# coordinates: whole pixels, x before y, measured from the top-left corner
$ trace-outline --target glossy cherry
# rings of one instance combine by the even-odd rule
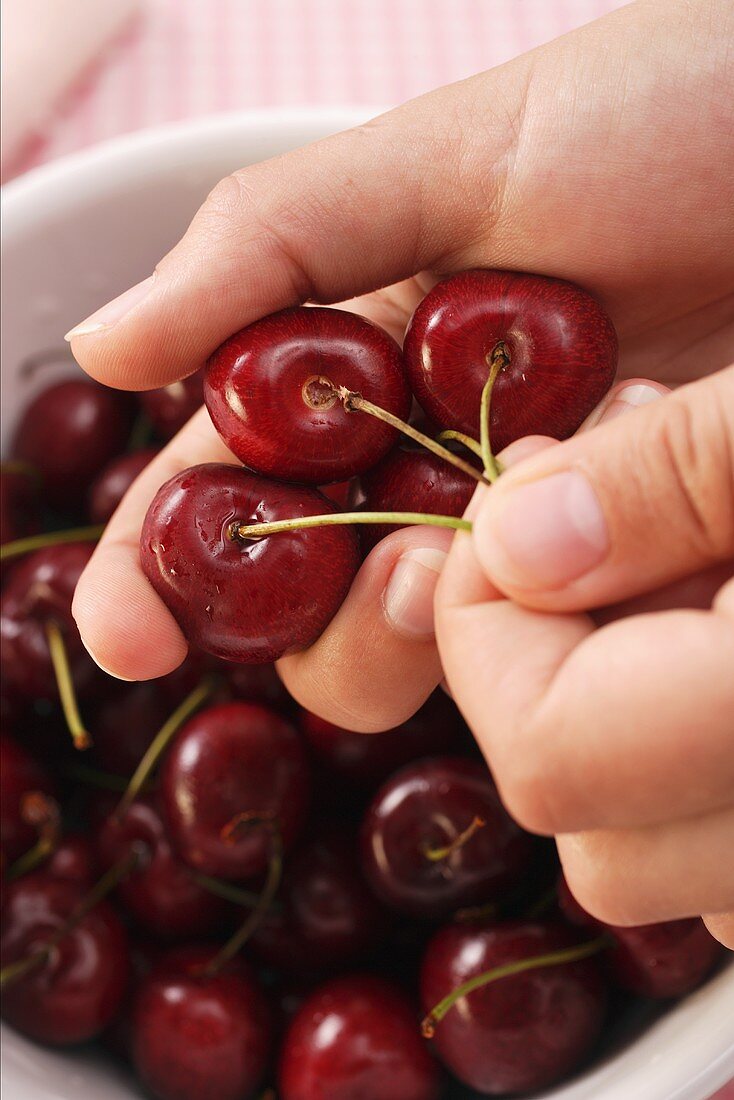
[[[401,989],[383,980],[369,975],[351,975],[335,979],[317,988],[303,1003],[289,1027],[281,1050],[278,1074],[280,1100],[411,1100],[438,1100],[441,1090],[438,1068],[420,1035],[416,1011]]]
[[[605,989],[595,957],[533,969],[492,982],[461,998],[435,1026],[434,1048],[445,1064],[466,1085],[488,1095],[523,1093],[545,1088],[575,1069],[591,1049],[600,1034],[605,1012]],[[421,998],[426,1012],[468,979],[500,966],[574,946],[584,937],[561,925],[536,922],[515,922],[493,926],[449,925],[437,932],[426,950],[421,973]]]
[[[489,771],[482,762],[453,756],[423,759],[400,770],[379,789],[368,808],[362,826],[362,856],[365,873],[372,887],[385,903],[411,916],[441,918],[460,908],[499,901],[522,880],[530,868],[534,853],[534,840],[513,821],[503,807]],[[462,843],[459,839],[476,819],[484,823]],[[458,840],[456,847],[440,859],[430,856],[453,845]]]
[[[267,1065],[272,1037],[271,1013],[263,994],[243,961],[237,960],[216,976],[208,976],[203,972],[215,953],[211,948],[192,946],[175,951],[163,957],[142,982],[135,998],[132,1014],[132,1058],[136,1070],[151,1095],[159,1100],[251,1100],[262,1079]]]
[[[479,437],[481,396],[494,355],[503,363],[493,389],[491,403],[491,443],[495,453],[519,437],[537,433],[563,439],[572,434],[606,393],[615,377],[617,361],[617,335],[608,316],[595,298],[574,284],[545,276],[507,271],[475,270],[454,275],[433,288],[417,307],[406,334],[404,349],[406,367],[413,391],[426,412],[441,425]]]
[[[14,739],[2,732],[0,736],[0,848],[6,861],[12,863],[33,846],[37,838],[36,829],[24,820],[21,811],[21,803],[24,795],[32,791],[39,791],[52,796],[55,792],[55,785],[43,767]]]
[[[429,451],[398,448],[385,457],[380,463],[363,478],[364,508],[376,511],[408,511],[461,517],[469,503],[477,483],[468,475]],[[360,532],[362,545],[368,550],[397,528],[389,525],[365,525]]]
[[[64,835],[49,858],[43,865],[43,869],[48,875],[71,881],[86,891],[93,886],[98,872],[97,859],[91,837],[87,833],[77,832],[69,832]]]
[[[311,645],[320,635],[342,603],[359,565],[358,538],[349,526],[301,529],[244,541],[237,538],[232,525],[327,514],[335,509],[315,490],[270,481],[233,466],[209,464],[182,471],[160,488],[147,513],[141,535],[141,562],[145,574],[176,619],[190,643],[223,659],[264,664]]]
[[[293,702],[276,671],[274,665],[252,665],[220,663],[215,666],[215,670],[224,673],[227,684],[235,698],[239,700],[262,703],[280,710],[291,710]]]
[[[561,876],[558,886],[559,907],[568,921],[580,927],[610,935],[611,945],[604,954],[603,963],[611,981],[623,989],[639,996],[660,999],[683,996],[697,987],[711,971],[723,953],[722,947],[710,934],[700,917],[628,927],[615,926],[597,920],[587,913],[570,892],[565,877]]]
[[[106,524],[114,513],[128,489],[158,452],[158,448],[146,448],[118,456],[106,465],[91,484],[88,496],[88,513],[90,521],[95,524]]]
[[[222,834],[238,815],[251,813],[276,822],[285,848],[291,844],[305,821],[309,795],[309,773],[306,755],[297,731],[283,716],[254,703],[234,702],[206,708],[190,719],[176,735],[163,762],[160,775],[162,803],[171,840],[182,859],[191,867],[210,876],[241,879],[264,872],[272,854],[272,831],[265,825],[254,824],[237,830],[234,835]]]
[[[92,714],[90,722],[94,732],[91,755],[95,763],[101,770],[122,776],[130,777],[156,734],[171,713],[172,707],[155,680],[131,684],[110,683]]]
[[[311,973],[325,969],[330,970],[357,962],[380,940],[388,925],[384,915],[360,873],[356,840],[340,827],[331,826],[308,838],[289,859],[278,895],[282,912],[272,912],[254,933],[251,948],[264,963],[290,973]]]
[[[105,870],[117,863],[133,850],[133,846],[143,844],[146,854],[140,865],[122,880],[117,887],[117,896],[124,908],[143,932],[159,940],[178,940],[209,935],[225,924],[229,909],[227,903],[195,883],[189,870],[172,850],[155,796],[143,796],[133,802],[119,820],[114,812],[104,820],[97,834],[97,852],[100,864]]]
[[[467,741],[466,727],[456,707],[443,691],[438,690],[413,716],[400,726],[387,731],[367,735],[342,729],[307,711],[300,712],[299,724],[318,763],[330,773],[361,787],[374,786],[404,765],[421,757],[460,751]]]
[[[133,404],[128,395],[104,387],[88,379],[76,379],[56,383],[40,393],[26,409],[17,428],[12,450],[13,457],[24,461],[38,471],[42,480],[44,501],[63,510],[83,511],[84,494],[91,482],[110,460],[124,450],[129,437],[132,424]]]
[[[202,405],[204,400],[203,389],[203,371],[198,371],[182,380],[177,381],[164,387],[139,393],[138,397],[144,411],[156,432],[165,441],[170,440],[187,422]]]
[[[39,521],[38,480],[32,468],[22,463],[3,462],[0,466],[0,542],[4,544],[36,532],[40,525]]]
[[[109,904],[103,901],[88,913],[79,924],[65,935],[43,963],[3,989],[2,1015],[11,1025],[35,1040],[53,1045],[77,1044],[91,1039],[110,1023],[123,999],[129,975],[128,945],[124,928]],[[0,958],[3,968],[22,959],[44,945],[67,921],[84,896],[85,890],[80,884],[40,871],[13,882],[6,888],[0,944]]]
[[[403,420],[410,414],[411,398],[398,345],[388,334],[374,324],[350,312],[322,307],[296,307],[263,318],[230,337],[210,358],[205,375],[205,398],[212,420],[227,446],[250,468],[271,477],[317,485],[347,479],[372,467],[397,440],[397,430],[366,413],[346,411],[334,388],[344,386]]]
[[[82,543],[48,546],[23,559],[13,570],[0,598],[0,640],[2,647],[3,674],[8,684],[27,698],[57,699],[58,690],[46,634],[46,623],[53,619],[61,628],[74,684],[79,692],[90,685],[95,677],[96,669],[83,645],[71,613],[71,602],[78,580],[92,553],[92,546]]]

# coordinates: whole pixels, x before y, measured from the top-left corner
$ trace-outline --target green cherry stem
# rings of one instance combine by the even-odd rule
[[[44,625],[51,658],[58,687],[63,713],[75,748],[81,751],[91,748],[92,740],[82,721],[77,702],[63,634],[57,622],[49,619]]]
[[[95,525],[30,536],[8,542],[0,547],[0,563],[47,547],[69,543],[84,542],[97,542],[103,532],[105,525]]]
[[[423,850],[427,859],[433,862],[438,862],[446,860],[459,850],[482,828],[486,825],[485,819],[475,816],[469,826],[456,836],[449,844],[439,847],[428,846]]]
[[[480,440],[481,456],[486,477],[491,482],[495,482],[500,475],[500,468],[491,450],[490,437],[490,413],[492,393],[497,376],[502,368],[508,365],[510,361],[505,345],[500,341],[493,350],[489,362],[489,375],[482,392],[480,407]]]
[[[271,535],[294,530],[341,525],[355,524],[418,525],[426,525],[468,531],[472,529],[470,521],[451,516],[406,512],[348,512],[344,513],[329,513],[277,521],[252,524],[243,524],[236,520],[229,525],[228,534],[231,539],[240,541],[257,540]]]
[[[481,446],[479,442],[466,434],[456,430],[444,430],[439,433],[437,437],[437,441],[455,441],[460,443],[479,458],[483,457],[482,456]]]
[[[10,866],[7,872],[7,880],[12,881],[30,872],[44,862],[55,850],[58,844],[61,830],[60,810],[56,800],[40,791],[29,791],[23,795],[20,808],[20,814],[23,821],[36,829],[38,834],[37,842]]]
[[[243,908],[254,908],[260,903],[260,895],[242,888],[230,882],[206,875],[199,872],[190,871],[190,876],[195,883],[205,890]]]
[[[440,1023],[449,1011],[460,999],[493,982],[531,970],[583,960],[596,954],[607,947],[610,942],[609,937],[605,935],[575,946],[536,956],[514,961],[492,969],[475,976],[454,989],[431,1010],[422,1021],[421,1028],[423,1036],[429,1039],[434,1036],[436,1024]]]
[[[129,782],[125,791],[115,811],[114,815],[118,820],[122,818],[131,804],[143,789],[157,764],[172,739],[182,725],[206,700],[214,690],[214,680],[206,677],[183,701],[162,726],[147,749]]]

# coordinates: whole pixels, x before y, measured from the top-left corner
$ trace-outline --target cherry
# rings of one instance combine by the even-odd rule
[[[88,497],[88,512],[90,521],[95,524],[106,524],[114,513],[128,489],[158,452],[158,448],[147,448],[118,456],[105,466],[91,484]]]
[[[295,307],[261,319],[232,336],[211,356],[205,372],[204,395],[214,425],[228,447],[250,468],[272,477],[317,485],[347,479],[372,467],[397,440],[396,429],[367,414],[347,412],[336,391],[339,386],[358,393],[405,421],[412,405],[399,347],[389,335],[374,324],[350,312],[322,307]]]
[[[428,451],[396,449],[385,457],[382,461],[362,479],[365,497],[364,508],[376,511],[413,511],[431,514],[462,516],[472,496],[477,483],[469,476]],[[392,526],[375,524],[361,528],[362,545],[369,551],[381,540],[396,529]]]
[[[561,875],[558,885],[558,898],[561,911],[572,924],[589,929],[606,932],[611,937],[611,944],[604,956],[604,965],[611,981],[621,988],[638,996],[661,999],[683,996],[697,987],[710,972],[722,954],[722,946],[710,935],[700,917],[628,927],[615,926],[597,920],[587,913],[570,892],[565,877]]]
[[[350,975],[335,979],[317,988],[303,1003],[287,1032],[280,1055],[279,1070],[279,1096],[284,1100],[356,1100],[360,1097],[383,1100],[437,1100],[441,1092],[438,1068],[420,1037],[414,1008],[400,989],[384,980],[366,975]]]
[[[274,665],[258,665],[226,664],[221,669],[235,698],[246,701],[259,702],[280,710],[289,710],[292,706],[292,701],[277,673]]]
[[[138,398],[145,413],[159,436],[165,441],[170,440],[188,421],[204,402],[203,387],[203,372],[199,371],[182,380],[170,384],[164,387],[139,393]]]
[[[138,844],[143,844],[147,854],[145,860],[119,883],[116,894],[126,911],[143,931],[159,940],[173,940],[208,935],[222,925],[229,911],[227,904],[195,882],[189,870],[174,854],[167,836],[157,802],[153,796],[144,796],[132,803],[120,819],[115,812],[106,817],[97,835],[97,851],[101,866],[106,869],[116,864]]]
[[[90,686],[95,676],[96,668],[86,652],[71,614],[71,602],[77,582],[92,553],[92,546],[82,543],[71,543],[46,547],[25,558],[14,569],[0,597],[0,636],[4,677],[9,685],[26,697],[54,699],[59,695],[45,626],[50,620],[58,624],[65,640],[67,656],[74,684],[78,691]]]
[[[131,684],[110,684],[97,706],[90,724],[95,732],[92,753],[95,762],[103,771],[122,776],[131,776],[154,737],[168,717],[172,708],[156,681],[150,681]]]
[[[362,855],[365,874],[373,889],[384,902],[407,915],[435,918],[445,916],[459,908],[498,901],[526,876],[534,856],[534,840],[511,819],[502,805],[488,769],[482,762],[453,757],[423,759],[403,768],[379,789],[367,810],[362,827]]]
[[[305,973],[342,966],[359,960],[378,942],[386,926],[385,917],[360,874],[356,841],[332,825],[307,839],[292,856],[285,870],[279,894],[282,911],[270,913],[252,937],[252,947],[262,961],[271,966],[290,972]]]
[[[13,457],[22,460],[37,470],[41,477],[46,502],[57,508],[77,511],[84,492],[94,478],[112,458],[125,449],[132,425],[132,401],[127,395],[105,388],[90,380],[75,379],[56,383],[40,393],[24,412],[17,429],[12,450]]]
[[[70,832],[62,837],[56,848],[42,868],[48,875],[71,881],[86,891],[92,886],[97,872],[97,862],[93,844],[89,836],[80,832]]]
[[[439,1057],[464,1084],[485,1094],[523,1093],[545,1088],[572,1071],[587,1054],[599,1036],[604,1016],[606,993],[595,958],[586,958],[574,962],[545,966],[504,977],[463,996],[435,1026],[434,1045]],[[531,922],[515,922],[496,926],[449,925],[440,930],[429,943],[422,966],[421,981],[422,1004],[428,1012],[463,982],[494,968],[571,947],[579,942],[579,936],[561,925]]]
[[[243,962],[238,960],[216,975],[209,975],[204,972],[213,955],[212,948],[190,946],[164,956],[142,982],[135,998],[132,1015],[132,1056],[134,1065],[147,1089],[159,1100],[245,1100],[252,1097],[265,1072],[270,1050],[272,1028],[270,1011],[263,994]]]
[[[170,837],[181,858],[194,869],[210,876],[239,879],[255,876],[267,868],[272,850],[270,829],[254,823],[233,833],[226,831],[239,815],[250,813],[276,822],[283,845],[290,845],[303,824],[307,810],[309,791],[308,766],[304,749],[296,729],[282,716],[255,703],[233,702],[210,707],[193,716],[176,735],[163,762],[160,775],[162,803]]]
[[[307,711],[301,711],[300,726],[317,761],[330,772],[358,786],[373,786],[381,782],[400,767],[417,758],[441,753],[454,752],[461,748],[466,737],[466,728],[456,707],[442,690],[438,690],[413,716],[400,726],[387,731],[367,735],[342,729]]]
[[[359,564],[357,536],[349,526],[287,531],[257,539],[244,539],[237,536],[237,525],[333,513],[332,507],[317,491],[268,481],[233,466],[210,464],[187,469],[167,482],[158,492],[147,513],[141,535],[141,561],[144,572],[181,627],[189,642],[223,659],[253,663],[270,663],[284,654],[306,648],[319,637],[343,601]]]
[[[132,1011],[138,991],[143,981],[149,974],[161,956],[160,947],[147,941],[135,940],[129,944],[130,970],[130,978],[126,994],[116,1016],[100,1038],[105,1047],[116,1056],[128,1064],[132,1058]]]
[[[54,1045],[68,1045],[86,1041],[100,1032],[111,1022],[124,996],[129,974],[127,939],[121,922],[107,902],[101,901],[60,939],[47,958],[3,989],[2,1014],[11,1025],[35,1040]],[[80,884],[40,871],[13,882],[6,888],[0,949],[0,958],[4,968],[28,956],[45,945],[67,922],[84,897]]]
[[[356,478],[319,486],[319,489],[326,498],[339,510],[344,511],[350,508],[355,504],[358,494],[359,484]]]
[[[37,838],[35,826],[25,821],[21,813],[21,804],[24,795],[32,791],[40,791],[48,795],[55,794],[54,784],[45,771],[17,741],[5,734],[0,734],[0,847],[6,861],[12,863],[33,846]]]
[[[479,437],[481,395],[493,363],[500,365],[491,400],[491,441],[495,454],[520,436],[541,434],[563,439],[572,434],[605,394],[614,379],[617,361],[617,338],[612,323],[596,299],[572,283],[544,276],[507,271],[473,270],[446,279],[429,292],[414,312],[406,335],[404,349],[406,367],[413,391],[428,415],[445,427]]]
[[[39,526],[37,491],[37,480],[32,469],[23,463],[3,462],[0,466],[0,542],[4,544],[36,532]]]

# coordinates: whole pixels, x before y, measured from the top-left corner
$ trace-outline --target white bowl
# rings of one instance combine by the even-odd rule
[[[32,391],[48,383],[49,372],[22,375],[22,363],[31,355],[59,349],[59,371],[70,370],[61,334],[97,307],[151,272],[154,264],[179,237],[204,196],[217,180],[237,167],[260,160],[369,118],[366,108],[248,113],[216,117],[131,135],[35,171],[7,185],[3,194],[2,367],[2,418],[3,438]],[[555,1100],[703,1100],[734,1076],[734,966],[729,966],[694,994],[672,1007],[637,1038],[574,1080],[542,1095]],[[141,1095],[134,1084],[95,1053],[60,1053],[37,1047],[5,1027],[2,1036],[2,1080],[8,1100],[130,1100]]]

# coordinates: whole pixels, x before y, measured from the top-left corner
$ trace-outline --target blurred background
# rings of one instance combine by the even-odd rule
[[[365,105],[365,113],[394,105],[432,88],[498,64],[623,5],[623,0],[3,0],[2,173],[4,181],[38,164],[129,131],[210,113],[243,109],[344,104]]]

